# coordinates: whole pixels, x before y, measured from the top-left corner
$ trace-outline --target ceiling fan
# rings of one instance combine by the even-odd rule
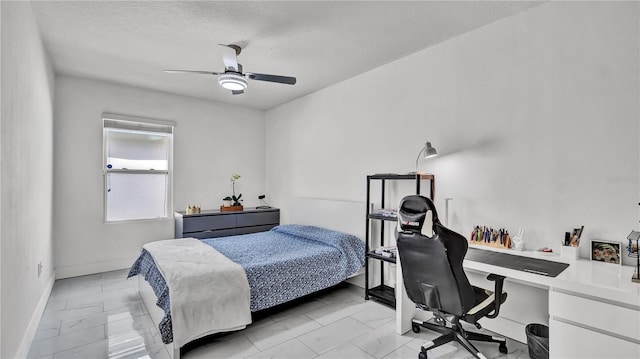
[[[200,71],[192,70],[165,70],[166,73],[180,73],[195,74],[218,75],[218,82],[222,87],[231,91],[233,95],[243,94],[248,85],[247,79],[271,82],[293,85],[297,82],[295,77],[264,74],[249,72],[243,73],[242,65],[237,62],[237,57],[241,52],[241,47],[237,45],[226,45],[220,44],[224,49],[222,59],[225,66],[225,72]]]

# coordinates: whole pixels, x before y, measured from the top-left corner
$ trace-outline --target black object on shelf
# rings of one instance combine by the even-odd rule
[[[368,293],[370,297],[374,298],[379,301],[390,306],[395,307],[395,289],[389,286],[385,285],[380,285],[373,288],[368,289]]]
[[[367,255],[367,257],[377,259],[388,262],[392,263],[396,263],[396,257],[394,256],[389,257],[378,254],[374,252],[368,252]]]
[[[366,201],[366,229],[365,236],[366,252],[365,275],[365,300],[372,298],[382,303],[395,307],[395,289],[385,284],[384,275],[384,263],[396,263],[396,256],[389,257],[376,253],[372,247],[371,220],[380,221],[379,244],[380,247],[385,246],[385,222],[396,222],[397,218],[396,214],[389,210],[378,210],[372,212],[371,203],[371,180],[377,180],[381,181],[381,191],[380,204],[382,208],[385,208],[385,200],[386,182],[396,180],[411,180],[415,181],[415,194],[421,194],[421,184],[424,179],[429,181],[430,198],[433,200],[435,195],[435,182],[434,175],[430,174],[402,174],[382,173],[367,176]],[[370,288],[370,261],[380,261],[380,284]]]
[[[373,219],[377,219],[391,221],[396,221],[397,219],[397,214],[395,210],[379,209],[369,214],[369,218]]]

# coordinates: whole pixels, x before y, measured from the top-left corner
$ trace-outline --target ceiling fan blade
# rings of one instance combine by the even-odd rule
[[[243,94],[245,92],[242,90],[232,90],[232,94],[235,95]]]
[[[228,45],[218,44],[223,47],[223,54],[222,58],[225,66],[225,69],[229,71],[240,72],[237,60],[237,56],[238,52],[236,48],[238,47],[233,45]]]
[[[245,73],[245,77],[255,80],[265,81],[279,83],[292,85],[296,84],[296,78],[294,77],[281,76],[277,75],[273,75],[254,73]]]
[[[215,75],[219,75],[222,73],[207,71],[185,70],[164,70],[165,73],[177,73],[196,74],[200,74]]]

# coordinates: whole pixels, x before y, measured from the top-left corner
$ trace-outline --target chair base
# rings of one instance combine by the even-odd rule
[[[464,331],[459,323],[452,324],[452,327],[447,327],[444,319],[436,317],[436,324],[422,321],[416,319],[412,320],[412,330],[416,333],[420,332],[421,327],[441,333],[442,335],[429,342],[422,345],[418,358],[423,359],[427,359],[427,351],[453,341],[460,343],[464,348],[476,358],[481,359],[487,359],[469,340],[478,341],[499,343],[499,353],[507,353],[506,339],[501,337],[496,337],[484,334]]]

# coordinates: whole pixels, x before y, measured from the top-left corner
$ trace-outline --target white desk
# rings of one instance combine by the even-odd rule
[[[524,252],[496,250],[507,253],[570,263],[569,267],[556,277],[549,277],[468,260],[464,261],[463,265],[470,282],[474,285],[493,290],[493,283],[484,279],[488,273],[495,273],[506,277],[505,290],[508,294],[507,301],[501,306],[500,317],[480,320],[483,327],[521,342],[526,342],[524,327],[531,322],[548,324],[550,329],[550,353],[552,358],[640,358],[640,284],[631,282],[633,267],[584,260],[568,261],[558,257],[536,256],[531,251]],[[408,298],[404,289],[400,260],[398,262],[396,288],[396,319],[397,331],[400,335],[411,329],[411,319],[416,315],[425,315],[414,309],[415,305]],[[479,249],[494,250],[483,247],[472,246]]]

